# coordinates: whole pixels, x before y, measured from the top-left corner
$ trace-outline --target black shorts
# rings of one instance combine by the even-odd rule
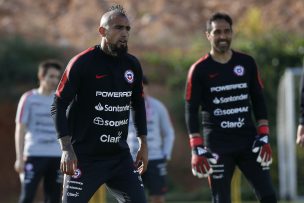
[[[148,167],[146,172],[142,175],[143,183],[144,181],[145,188],[147,188],[149,192],[149,195],[162,195],[166,193],[167,189],[166,179],[167,169],[167,164],[165,159],[160,159],[158,160],[153,160],[149,161]]]
[[[209,178],[211,188],[212,192],[213,203],[231,203],[231,198],[230,194],[231,182],[235,167],[238,166],[241,171],[252,186],[253,187],[257,197],[259,200],[264,197],[270,196],[275,194],[274,188],[273,188],[269,171],[269,167],[263,167],[256,161],[258,153],[253,153],[250,148],[239,151],[230,153],[218,154],[219,158],[217,164],[212,166],[213,170],[213,174]],[[216,152],[217,151],[211,151]]]
[[[60,157],[28,157],[24,164],[24,172],[21,177],[21,193],[19,203],[33,202],[35,197],[36,192],[39,185],[40,180],[43,180],[44,190],[44,196],[45,202],[55,203],[59,203],[61,195],[62,187],[63,175],[60,170]]]
[[[108,190],[116,199],[120,203],[146,203],[144,188],[141,177],[135,168],[130,154],[129,153],[116,156],[110,159],[96,160],[78,159],[78,168],[74,176],[65,175],[63,190],[63,203],[83,203],[88,202],[93,195],[101,185],[105,183]]]

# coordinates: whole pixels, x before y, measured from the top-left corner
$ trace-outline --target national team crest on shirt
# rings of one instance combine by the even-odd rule
[[[80,169],[76,169],[73,176],[72,177],[72,178],[77,179],[81,177],[82,173]]]
[[[125,70],[124,76],[127,82],[131,84],[134,82],[134,75],[133,71],[129,70],[127,70],[126,72]]]
[[[243,76],[245,72],[245,70],[243,66],[239,65],[235,66],[233,70],[236,75],[239,76]]]
[[[27,163],[24,168],[25,168],[26,171],[30,171],[33,170],[34,167],[33,164],[29,163]]]

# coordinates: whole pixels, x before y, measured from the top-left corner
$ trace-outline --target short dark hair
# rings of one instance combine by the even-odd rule
[[[123,7],[124,6],[118,5],[120,4],[116,4],[114,5],[113,5],[109,8],[107,12],[102,15],[100,22],[100,27],[107,27],[110,23],[110,22],[115,15],[115,17],[118,16],[125,17],[127,18],[126,12],[125,11]]]
[[[43,61],[39,64],[38,69],[38,78],[39,76],[44,77],[47,73],[47,71],[51,68],[53,68],[61,72],[62,68],[62,66],[61,62],[60,62],[56,60],[50,59],[48,60]]]
[[[111,6],[108,10],[109,11],[117,11],[122,14],[126,15],[126,13],[123,7],[124,6],[118,5],[120,4],[115,4]]]
[[[213,14],[208,20],[206,24],[206,31],[209,32],[210,32],[212,28],[211,27],[212,22],[218,20],[224,20],[229,23],[230,27],[232,28],[233,23],[232,19],[228,14],[220,12],[217,12]]]
[[[143,74],[142,81],[144,85],[148,85],[149,83],[149,82],[146,76],[144,75]]]

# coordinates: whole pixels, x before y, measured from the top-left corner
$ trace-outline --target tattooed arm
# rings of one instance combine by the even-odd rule
[[[58,139],[61,147],[62,153],[60,167],[61,171],[65,174],[70,175],[74,175],[74,172],[77,168],[77,158],[72,145],[71,142],[71,137],[69,136],[65,136]]]

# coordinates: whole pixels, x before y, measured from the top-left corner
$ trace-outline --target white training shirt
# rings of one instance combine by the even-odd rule
[[[164,159],[170,160],[172,151],[174,139],[174,130],[171,123],[168,112],[164,105],[158,100],[149,96],[145,96],[145,103],[147,119],[147,132],[148,154],[148,160]],[[138,149],[139,145],[137,137],[137,134],[132,117],[132,114],[130,114],[129,131],[127,141],[128,142],[133,159],[135,159]]]
[[[38,89],[34,89],[23,94],[19,102],[17,111],[16,116],[16,123],[21,123],[26,126],[26,130],[24,148],[24,156],[41,156],[56,157],[61,156],[60,146],[58,142],[54,124],[50,112],[50,108],[54,98],[54,93],[48,96],[42,95],[38,93]]]

